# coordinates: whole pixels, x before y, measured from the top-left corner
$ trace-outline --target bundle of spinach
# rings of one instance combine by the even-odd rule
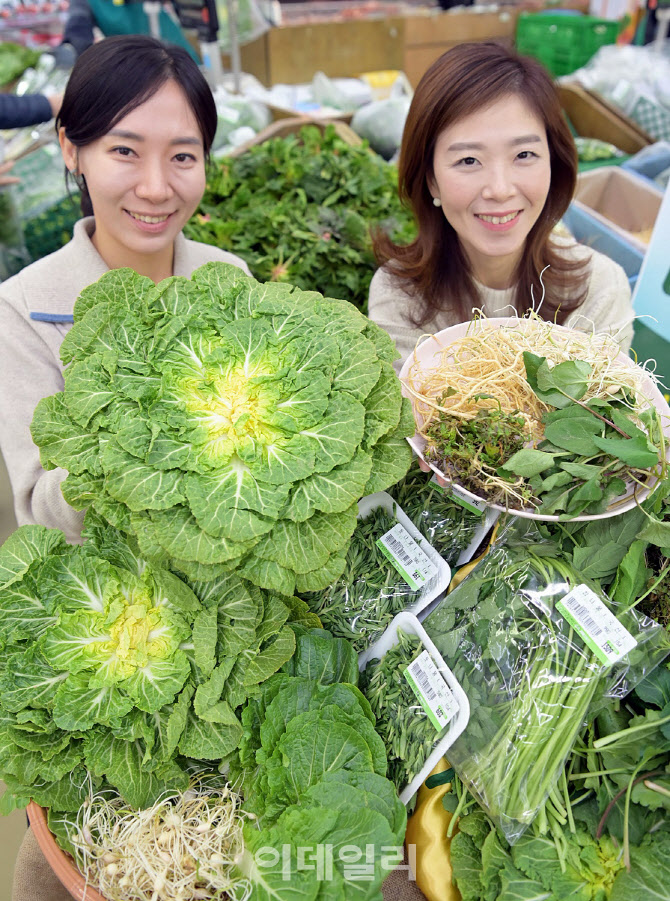
[[[537,816],[554,787],[590,710],[610,691],[620,695],[637,683],[668,651],[661,627],[631,611],[613,611],[638,644],[610,666],[586,643],[557,606],[574,588],[586,582],[548,543],[542,543],[534,526],[522,523],[511,530],[460,585],[425,619],[423,626],[468,696],[472,714],[465,732],[449,750],[449,759],[464,782],[510,841],[514,841]],[[605,597],[594,584],[590,588],[604,604]]]
[[[415,237],[412,216],[401,206],[397,192],[397,170],[365,147],[352,147],[338,136],[331,125],[323,133],[314,126],[305,126],[298,134],[270,140],[252,148],[237,158],[223,159],[214,166],[208,179],[208,186],[197,214],[185,228],[187,237],[239,254],[259,280],[288,282],[306,290],[317,290],[325,295],[346,299],[365,311],[369,284],[377,265],[372,249],[371,229],[381,228],[402,244]]]
[[[456,563],[462,551],[468,547],[484,520],[484,515],[467,510],[450,496],[449,491],[441,486],[420,469],[416,460],[405,477],[388,491],[407,516],[436,551],[453,567]]]
[[[398,629],[398,643],[386,652],[381,659],[369,662],[361,677],[361,689],[369,702],[377,720],[376,729],[383,740],[387,751],[389,763],[388,776],[399,791],[406,787],[420,771],[441,736],[429,719],[404,675],[405,671],[424,650],[420,638]]]
[[[418,598],[421,592],[410,587],[378,546],[376,541],[397,525],[397,518],[380,505],[358,521],[346,557],[346,563],[343,575],[324,591],[305,593],[300,595],[319,618],[323,626],[336,636],[348,639],[357,653],[364,651],[380,637],[396,614],[409,608]]]

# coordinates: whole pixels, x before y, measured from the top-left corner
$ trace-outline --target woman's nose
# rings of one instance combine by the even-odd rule
[[[152,202],[158,204],[170,198],[173,193],[168,173],[163,165],[160,161],[147,161],[141,170],[139,180],[136,186],[135,191],[138,197]]]
[[[507,199],[515,193],[514,182],[510,170],[505,166],[499,166],[491,168],[488,172],[482,192],[483,199],[500,200]]]

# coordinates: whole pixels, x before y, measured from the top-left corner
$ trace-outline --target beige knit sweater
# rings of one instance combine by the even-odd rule
[[[40,464],[39,453],[32,440],[29,428],[38,400],[63,390],[63,368],[59,355],[60,345],[70,326],[75,300],[83,289],[101,277],[109,269],[90,240],[96,224],[90,216],[75,224],[73,239],[65,247],[27,267],[15,276],[0,285],[0,447],[12,484],[16,517],[19,524],[34,523],[61,529],[70,542],[79,540],[83,515],[69,506],[63,498],[60,486],[67,473],[61,469],[45,471]],[[189,277],[196,268],[210,261],[233,263],[249,273],[247,266],[239,257],[210,246],[186,240],[181,233],[175,240],[174,275]]]
[[[634,317],[628,280],[622,267],[606,256],[581,245],[565,245],[565,253],[573,258],[591,256],[590,273],[586,297],[582,305],[567,317],[565,325],[588,331],[612,334],[624,351],[628,351],[632,338]],[[396,366],[398,372],[403,362],[414,349],[417,341],[424,335],[433,334],[460,321],[451,311],[440,312],[433,320],[418,329],[407,320],[414,301],[404,290],[398,279],[383,269],[375,273],[370,286],[368,311],[370,318],[387,331],[394,340],[401,357]],[[489,318],[514,315],[514,288],[496,290],[477,283],[480,296],[478,306]]]

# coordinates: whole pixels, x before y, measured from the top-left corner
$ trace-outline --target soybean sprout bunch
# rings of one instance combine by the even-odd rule
[[[134,810],[116,793],[101,792],[88,799],[80,809],[76,827],[68,830],[78,866],[91,885],[110,901],[195,901],[199,899],[227,898],[231,901],[247,901],[252,887],[234,866],[244,852],[242,829],[246,818],[254,818],[240,809],[241,798],[227,786],[208,784],[196,776],[187,792],[166,795],[150,808]]]

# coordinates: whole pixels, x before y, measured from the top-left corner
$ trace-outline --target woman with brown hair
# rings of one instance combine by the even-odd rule
[[[542,65],[494,42],[460,44],[440,57],[423,76],[414,95],[405,126],[399,162],[399,196],[413,210],[418,226],[417,240],[406,246],[395,245],[385,235],[377,235],[376,252],[382,267],[371,280],[368,315],[392,336],[403,359],[413,350],[418,338],[471,318],[477,309],[489,317],[515,315],[535,308],[543,318],[585,330],[612,334],[626,351],[631,343],[633,315],[628,281],[622,268],[610,259],[552,231],[569,205],[576,184],[577,152],[551,79]]]

